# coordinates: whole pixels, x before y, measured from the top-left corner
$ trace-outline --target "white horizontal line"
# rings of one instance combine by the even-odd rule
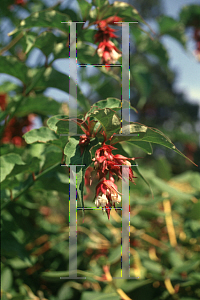
[[[86,166],[84,165],[70,165],[62,164],[59,166]]]
[[[88,67],[89,65],[89,67],[93,66],[104,67],[109,67],[107,66],[111,67],[110,66],[114,67],[118,67],[123,65],[110,65],[112,64],[108,65],[103,65],[97,64],[99,65],[92,64],[94,65],[83,64],[79,64],[77,65],[81,67],[84,66]]]
[[[72,21],[68,21],[66,22],[60,22],[63,23],[87,23],[85,22],[80,22]]]
[[[128,23],[138,23],[138,21],[134,21],[136,22],[113,22],[116,23],[125,23],[123,24]]]
[[[80,209],[86,210],[84,209],[88,210],[92,209],[99,210],[103,208],[96,208],[98,207],[90,208],[78,208],[77,206],[77,209],[82,210]],[[122,207],[119,207],[115,208],[111,208],[109,209],[116,210],[116,209],[121,210],[122,208]]]
[[[124,166],[128,167],[133,166],[139,166],[137,165],[113,165],[116,166]]]

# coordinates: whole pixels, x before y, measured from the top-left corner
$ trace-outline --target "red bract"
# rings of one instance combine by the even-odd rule
[[[107,175],[108,171],[112,174],[113,174],[117,175],[121,180],[122,178],[122,165],[126,165],[130,166],[132,164],[127,160],[135,160],[135,158],[128,158],[119,154],[115,155],[112,154],[112,150],[116,150],[117,149],[110,145],[103,145],[102,147],[97,150],[95,154],[95,158],[93,160],[95,169],[96,169],[100,179]],[[133,179],[134,178],[133,172],[131,168],[129,168],[127,175],[130,181],[134,182]]]
[[[98,207],[103,207],[106,211],[109,219],[110,215],[111,206],[115,207],[115,203],[121,202],[121,197],[119,194],[117,187],[114,183],[115,179],[114,179],[113,175],[117,175],[118,178],[122,179],[122,166],[125,165],[129,166],[126,171],[125,177],[134,183],[133,179],[134,177],[132,169],[130,168],[131,164],[128,160],[135,160],[135,158],[128,158],[124,156],[119,154],[113,155],[112,150],[118,150],[111,145],[106,145],[105,143],[107,139],[105,132],[103,132],[104,140],[101,147],[97,151],[96,149],[95,158],[93,158],[94,163],[94,167],[99,178],[100,182],[96,185],[95,205]],[[109,181],[106,177],[109,172]]]
[[[105,64],[114,64],[121,56],[119,49],[115,46],[113,42],[109,41],[104,41],[99,44],[97,51],[98,56],[102,58],[102,63]]]
[[[106,180],[105,178],[100,182],[99,183],[96,188],[96,195],[97,197],[100,193],[105,194],[107,194],[109,197],[111,194],[111,192],[116,194],[118,193],[117,186],[110,180]]]
[[[115,16],[112,16],[104,20],[100,20],[96,21],[96,23],[98,27],[98,31],[95,35],[95,43],[100,42],[98,46],[97,51],[98,56],[102,58],[102,63],[108,66],[109,69],[109,64],[114,64],[121,56],[121,51],[115,46],[113,42],[110,41],[110,38],[115,38],[117,37],[114,33],[116,30],[109,27],[108,24],[116,24],[113,22],[118,22],[123,20],[119,17]]]

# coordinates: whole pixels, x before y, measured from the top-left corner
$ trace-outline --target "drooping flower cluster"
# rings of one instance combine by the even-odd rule
[[[12,118],[6,126],[3,136],[0,142],[3,144],[11,143],[15,145],[20,147],[26,144],[22,137],[23,134],[32,129],[33,121],[36,115],[32,114],[27,115],[29,116],[21,117],[16,117]],[[6,94],[1,94],[0,97],[0,107],[3,112],[6,108],[7,104],[6,99]]]
[[[116,184],[114,182],[115,180],[113,176],[115,175],[119,178],[125,180],[125,178],[122,178],[122,165],[130,166],[131,164],[128,160],[135,160],[135,158],[128,158],[122,155],[118,154],[114,155],[112,151],[117,149],[110,145],[105,144],[106,136],[104,132],[104,141],[99,149],[96,150],[95,154],[95,158],[93,158],[94,164],[94,169],[91,167],[87,168],[90,169],[86,171],[87,175],[85,178],[85,184],[87,189],[89,184],[91,185],[92,177],[93,176],[89,177],[89,172],[95,171],[97,179],[98,177],[99,182],[96,187],[95,199],[95,203],[96,207],[101,207],[105,209],[109,220],[110,216],[110,210],[112,206],[115,207],[115,204],[121,202],[121,197]],[[132,171],[131,167],[127,168],[127,172],[126,176],[130,181],[134,183],[133,177],[135,178]],[[109,175],[109,179],[106,178],[107,174]]]
[[[196,42],[196,47],[195,54],[199,62],[200,60],[200,28],[195,28],[194,34],[194,38]]]
[[[110,39],[111,38],[115,38],[117,37],[114,33],[116,30],[108,26],[109,24],[112,25],[121,25],[114,22],[118,22],[122,21],[122,18],[116,16],[112,16],[104,20],[100,20],[96,21],[96,23],[98,27],[98,31],[95,35],[95,43],[99,42],[99,44],[97,49],[97,53],[100,58],[101,56],[101,62],[109,67],[110,64],[114,64],[121,56],[121,52]]]

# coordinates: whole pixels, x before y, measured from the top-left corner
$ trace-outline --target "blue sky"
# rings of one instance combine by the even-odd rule
[[[198,62],[192,52],[195,50],[195,43],[192,38],[193,34],[193,30],[189,29],[187,33],[188,40],[187,45],[188,51],[186,52],[176,41],[171,38],[165,37],[163,41],[169,53],[170,59],[170,66],[173,70],[177,71],[178,75],[175,84],[176,89],[183,92],[188,96],[188,100],[194,102],[198,102],[200,105],[200,62]],[[200,4],[200,0],[163,0],[164,13],[176,19],[180,10],[184,5],[193,4]]]

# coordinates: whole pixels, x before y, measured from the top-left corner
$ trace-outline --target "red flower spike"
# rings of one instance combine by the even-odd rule
[[[123,20],[119,17],[115,16],[112,16],[104,20],[97,20],[96,23],[98,27],[98,31],[95,35],[95,43],[100,42],[97,49],[97,53],[101,59],[102,63],[105,64],[107,69],[111,68],[109,66],[110,64],[114,64],[121,56],[121,51],[109,40],[112,38],[117,38],[117,37],[114,33],[116,30],[109,27],[108,24],[110,24],[115,25],[115,22],[119,22]],[[116,25],[120,25],[121,24],[116,24]]]
[[[96,188],[96,198],[100,193],[105,194],[107,194],[107,188],[111,194],[112,191],[112,193],[117,194],[119,193],[117,189],[117,186],[110,180],[106,180],[104,177],[103,180],[100,182],[99,183]]]

